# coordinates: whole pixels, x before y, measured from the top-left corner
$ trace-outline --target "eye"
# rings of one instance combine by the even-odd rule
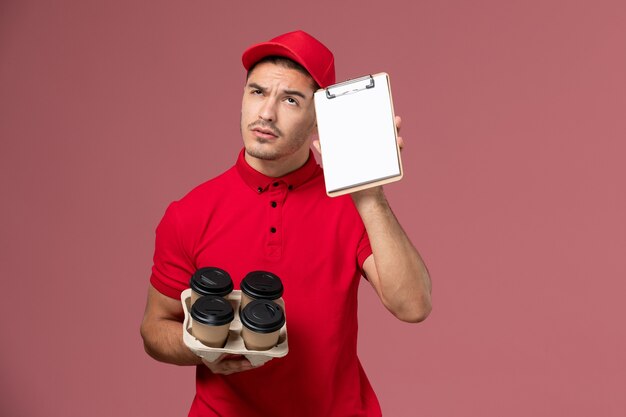
[[[299,104],[297,100],[292,97],[288,97],[285,99],[288,104],[293,105],[297,105]]]
[[[251,94],[254,95],[261,95],[263,94],[262,90],[258,89],[253,89],[252,91],[251,89]]]

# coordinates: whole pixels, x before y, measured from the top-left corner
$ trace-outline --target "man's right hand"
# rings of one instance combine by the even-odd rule
[[[203,359],[202,361],[213,373],[217,374],[228,375],[256,368],[249,362],[249,360],[242,355],[224,354],[211,363]]]

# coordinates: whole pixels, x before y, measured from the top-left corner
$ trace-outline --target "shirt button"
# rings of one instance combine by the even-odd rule
[[[275,187],[276,187],[280,184],[278,182],[274,182],[273,185]]]
[[[258,193],[260,193],[264,190],[263,189],[262,187],[258,187],[257,190]]]
[[[293,189],[293,185],[289,185],[288,188],[288,190],[292,190]]]
[[[275,227],[271,227],[270,230],[271,233],[276,233],[276,229]]]
[[[272,200],[271,205],[273,208],[277,207],[277,204],[274,200],[273,202]]]

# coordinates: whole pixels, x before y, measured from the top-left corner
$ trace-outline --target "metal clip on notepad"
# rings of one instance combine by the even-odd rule
[[[326,91],[326,99],[332,99],[341,96],[358,92],[367,89],[375,88],[375,84],[373,76],[371,75],[366,76],[336,84],[327,88]]]

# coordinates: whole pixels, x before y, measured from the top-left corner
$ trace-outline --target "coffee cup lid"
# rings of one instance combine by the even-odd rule
[[[285,316],[282,307],[276,303],[270,300],[253,300],[244,307],[240,317],[242,325],[255,332],[260,333],[270,333],[279,330],[285,323]]]
[[[216,296],[201,296],[192,306],[190,314],[194,321],[207,325],[218,326],[230,323],[234,318],[234,311],[230,303],[222,297]]]
[[[208,295],[225,296],[233,291],[233,283],[229,274],[225,271],[216,267],[204,267],[197,270],[192,276],[190,280],[190,287],[197,293],[201,295]]]
[[[252,298],[259,299],[264,299],[275,300],[283,295],[283,285],[279,277],[271,272],[261,271],[254,271],[247,274],[241,282],[240,287],[242,292]]]

